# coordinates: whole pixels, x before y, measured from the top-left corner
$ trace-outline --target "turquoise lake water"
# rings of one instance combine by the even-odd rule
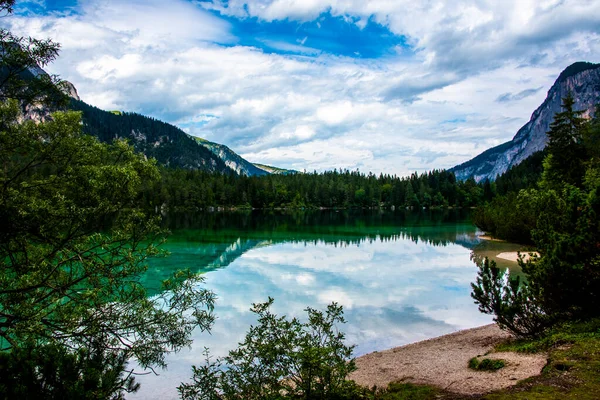
[[[191,365],[201,363],[204,347],[209,347],[214,356],[224,355],[238,343],[254,320],[249,310],[252,303],[266,301],[269,296],[275,299],[274,312],[303,318],[306,306],[323,309],[333,300],[343,305],[347,322],[342,328],[349,344],[356,344],[355,356],[493,322],[490,316],[480,314],[470,295],[470,284],[478,274],[471,254],[488,255],[516,249],[514,245],[482,242],[467,213],[458,211],[411,213],[403,210],[394,212],[368,211],[325,211],[290,213],[213,213],[171,216],[165,222],[173,233],[164,247],[172,253],[168,258],[152,260],[144,282],[151,290],[159,287],[159,282],[177,269],[189,268],[205,275],[205,288],[213,290],[218,297],[215,309],[217,319],[211,333],[195,332],[193,347],[168,356],[169,367],[157,375],[139,376],[142,389],[130,398],[177,398],[176,386],[191,377]]]

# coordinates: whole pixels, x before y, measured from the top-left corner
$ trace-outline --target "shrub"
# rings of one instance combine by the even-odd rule
[[[290,319],[284,316],[279,317],[270,310],[274,300],[270,297],[267,302],[253,305],[251,311],[258,316],[258,326],[251,326],[243,342],[226,357],[212,361],[207,350],[205,365],[193,368],[193,382],[189,384],[183,383],[178,387],[182,399],[205,399],[209,400],[246,399],[347,399],[356,398],[361,389],[352,382],[346,380],[348,374],[356,368],[351,356],[353,347],[344,344],[345,335],[337,329],[337,324],[345,322],[342,307],[334,303],[330,304],[324,312],[307,307],[308,321],[303,323],[296,318]]]
[[[529,282],[522,282],[519,276],[510,277],[507,272],[496,267],[496,263],[486,258],[479,265],[479,270],[476,282],[471,284],[473,290],[471,295],[481,312],[494,315],[494,321],[503,329],[507,329],[518,337],[535,337],[544,332],[552,322],[540,306],[540,301],[535,292],[531,290]]]
[[[505,367],[506,365],[505,361],[500,359],[493,359],[485,358],[480,361],[478,358],[475,357],[470,359],[468,365],[470,369],[482,371],[496,371],[500,369]]]

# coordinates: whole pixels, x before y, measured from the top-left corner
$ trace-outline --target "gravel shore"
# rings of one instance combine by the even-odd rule
[[[379,352],[375,352],[356,358],[357,370],[349,377],[361,385],[368,386],[386,387],[388,383],[401,380],[415,383],[432,385],[453,392],[466,395],[481,394],[509,387],[526,378],[540,374],[547,361],[547,354],[489,353],[493,351],[494,345],[511,337],[494,324],[461,331],[435,338]],[[495,372],[475,371],[468,368],[468,361],[473,357],[486,355],[486,358],[498,358],[506,361],[506,367]]]

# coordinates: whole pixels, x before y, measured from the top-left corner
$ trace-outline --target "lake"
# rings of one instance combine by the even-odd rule
[[[476,279],[477,268],[471,257],[472,253],[489,256],[504,251],[515,251],[518,247],[510,244],[481,241],[467,211],[454,210],[434,212],[361,210],[347,211],[213,213],[169,216],[164,222],[173,232],[165,246],[172,254],[167,258],[152,260],[144,284],[151,290],[157,290],[160,281],[177,269],[189,268],[205,275],[205,287],[214,291],[218,297],[215,309],[217,319],[211,333],[195,332],[193,347],[168,356],[168,370],[159,371],[159,376],[149,375],[136,378],[143,385],[138,393],[127,397],[150,399],[177,398],[176,386],[192,377],[191,365],[202,363],[204,346],[215,356],[224,355],[241,340],[249,326],[255,321],[249,309],[253,303],[266,301],[269,296],[275,299],[273,310],[277,313],[303,318],[306,306],[323,309],[333,300],[343,306],[347,322],[343,327],[349,344],[356,344],[355,356],[405,344],[492,322],[491,316],[480,314],[470,295],[470,283]],[[502,266],[515,268],[515,263],[501,262]]]

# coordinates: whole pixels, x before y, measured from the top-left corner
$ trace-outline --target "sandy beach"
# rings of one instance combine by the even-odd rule
[[[362,385],[384,387],[390,382],[402,380],[415,383],[432,385],[453,392],[466,395],[481,394],[509,387],[526,378],[540,374],[547,361],[546,354],[491,353],[496,344],[511,337],[494,324],[461,331],[435,338],[379,352],[374,352],[357,358],[356,362],[358,369],[349,377]],[[468,362],[471,358],[484,355],[488,358],[498,358],[506,361],[506,367],[495,372],[477,371],[468,368]]]
[[[519,253],[517,252],[504,252],[497,255],[495,256],[498,258],[510,261],[517,262],[517,261],[519,257]],[[539,253],[535,252],[520,252],[523,256],[523,261],[527,261],[531,258],[531,254],[535,255],[535,256],[539,257]]]

